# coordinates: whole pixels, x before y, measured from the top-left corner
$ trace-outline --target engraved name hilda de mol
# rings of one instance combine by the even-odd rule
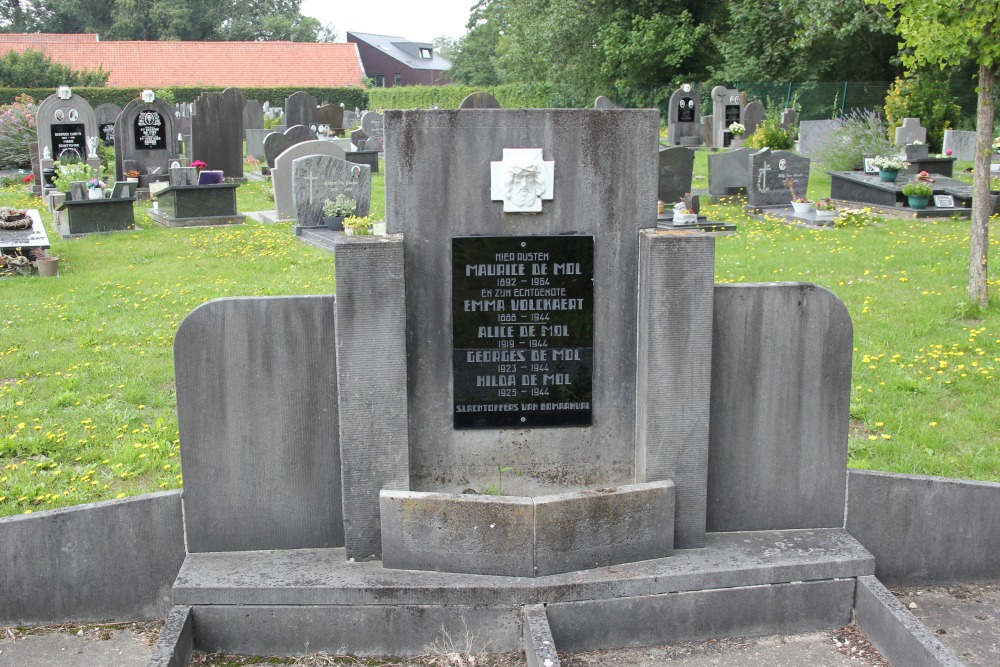
[[[524,236],[516,237],[460,237],[452,239],[454,428],[492,428],[590,425],[592,417],[593,333],[593,265],[594,239],[590,236]]]

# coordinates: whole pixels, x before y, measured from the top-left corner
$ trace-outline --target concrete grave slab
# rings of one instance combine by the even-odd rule
[[[293,181],[294,160],[303,157],[318,155],[325,155],[345,159],[345,152],[339,147],[328,141],[314,139],[293,144],[274,159],[274,165],[271,171],[271,177],[275,200],[276,212],[278,219],[285,220],[294,219],[296,212]],[[270,142],[272,138],[280,135],[271,135],[265,141]]]

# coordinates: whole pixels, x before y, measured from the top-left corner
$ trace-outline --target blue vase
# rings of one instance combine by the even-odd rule
[[[880,180],[886,182],[890,182],[895,181],[898,175],[898,170],[894,169],[880,169],[879,174]]]
[[[908,195],[907,198],[909,207],[913,209],[923,209],[927,207],[931,196],[926,196]]]

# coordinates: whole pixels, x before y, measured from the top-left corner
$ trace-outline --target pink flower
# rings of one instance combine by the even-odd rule
[[[953,154],[953,150],[951,149],[947,149],[946,148],[945,153],[947,156],[951,156]]]

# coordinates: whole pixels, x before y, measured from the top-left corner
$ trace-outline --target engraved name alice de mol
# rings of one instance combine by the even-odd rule
[[[494,238],[464,237],[453,239],[453,362],[454,424],[456,428],[487,428],[590,425],[593,364],[593,236],[531,236]]]

